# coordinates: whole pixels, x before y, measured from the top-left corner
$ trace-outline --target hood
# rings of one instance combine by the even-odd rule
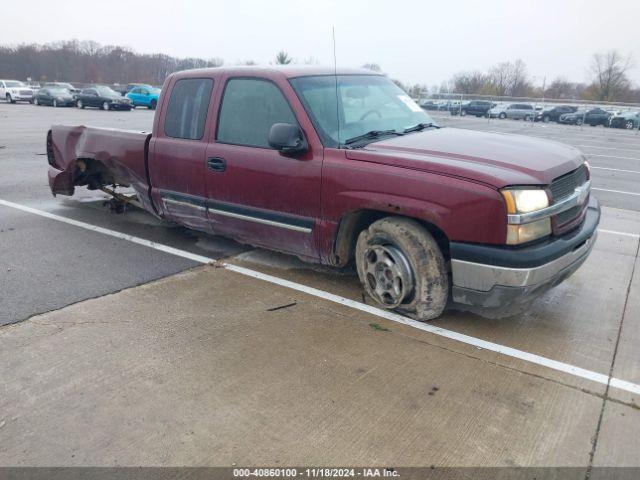
[[[479,182],[500,188],[511,185],[547,185],[554,179],[573,170],[586,161],[580,151],[573,147],[556,142],[519,135],[483,132],[453,128],[441,128],[406,135],[371,143],[362,149],[346,150],[347,158],[390,165],[459,177]]]

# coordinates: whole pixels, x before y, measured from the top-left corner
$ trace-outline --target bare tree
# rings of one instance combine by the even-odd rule
[[[573,82],[571,82],[559,76],[558,78],[554,79],[542,93],[546,97],[556,99],[574,99],[579,97],[578,92],[580,84]]]
[[[606,53],[598,53],[593,55],[591,66],[591,72],[593,75],[592,91],[597,100],[609,101],[613,101],[627,94],[630,88],[630,83],[627,74],[632,65],[631,56],[625,57],[616,50],[612,50]]]
[[[141,82],[160,85],[170,73],[180,70],[207,67],[217,67],[222,65],[222,59],[177,58],[162,54],[139,54],[126,47],[118,46],[104,46],[92,41],[71,40],[46,44],[24,44],[16,46],[0,46],[0,78],[8,78],[25,79],[29,77],[38,81],[70,81],[80,83],[118,83]]]
[[[275,63],[279,65],[282,65],[291,64],[293,60],[286,51],[282,50],[282,51],[278,52],[276,56]]]
[[[469,94],[473,94],[480,93],[489,82],[490,84],[490,76],[478,71],[474,71],[472,72],[463,72],[454,75],[452,79],[453,86],[456,93]]]

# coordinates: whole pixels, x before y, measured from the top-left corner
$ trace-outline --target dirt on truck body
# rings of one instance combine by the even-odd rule
[[[380,307],[397,310],[422,321],[437,317],[449,303],[506,313],[523,306],[567,277],[585,261],[593,246],[601,209],[590,193],[590,169],[579,149],[534,138],[439,127],[411,98],[384,76],[358,70],[334,71],[318,67],[240,67],[185,71],[167,78],[157,105],[152,133],[74,126],[53,126],[47,137],[50,188],[54,194],[73,195],[75,186],[104,189],[115,185],[132,186],[142,207],[155,215],[195,229],[297,256],[307,261],[342,266],[354,261],[364,289]]]

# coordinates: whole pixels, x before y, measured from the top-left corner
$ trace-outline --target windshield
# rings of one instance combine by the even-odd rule
[[[96,89],[99,95],[105,97],[122,96],[110,88],[108,87],[97,87]]]
[[[399,133],[418,124],[430,124],[434,122],[407,94],[386,77],[363,75],[339,75],[337,79],[333,76],[312,76],[292,79],[291,83],[320,135],[325,146],[334,147],[344,144],[347,139],[354,138],[372,131],[391,131]],[[338,93],[338,100],[336,103],[336,81]]]
[[[22,87],[25,85],[22,82],[18,81],[6,81],[5,84],[7,88],[11,88]]]

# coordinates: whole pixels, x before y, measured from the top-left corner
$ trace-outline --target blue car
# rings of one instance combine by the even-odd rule
[[[161,90],[148,85],[143,85],[141,86],[137,86],[130,90],[125,96],[130,99],[133,107],[140,106],[145,106],[154,111],[158,103],[158,100]]]

